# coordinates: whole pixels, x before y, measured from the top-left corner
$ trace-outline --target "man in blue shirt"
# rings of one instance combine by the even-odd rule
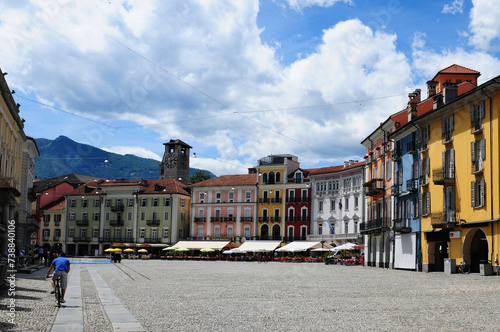
[[[51,294],[53,294],[55,286],[54,283],[55,278],[60,277],[61,279],[60,284],[62,291],[62,298],[61,302],[63,303],[67,302],[64,299],[65,294],[67,285],[67,275],[70,271],[70,263],[68,259],[63,256],[65,256],[64,252],[60,252],[58,258],[54,259],[52,263],[47,272],[47,278],[50,278],[49,274],[53,269],[55,271],[52,278],[52,290]]]

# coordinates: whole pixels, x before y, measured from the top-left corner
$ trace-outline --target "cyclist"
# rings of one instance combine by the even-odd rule
[[[50,278],[49,273],[53,270],[55,271],[53,275],[52,282],[52,289],[51,294],[54,294],[54,290],[55,286],[54,282],[55,278],[59,277],[61,278],[60,283],[62,291],[62,298],[61,303],[65,303],[64,297],[65,295],[67,284],[67,275],[70,271],[70,262],[65,256],[64,252],[59,252],[58,258],[54,259],[47,272],[46,278]]]

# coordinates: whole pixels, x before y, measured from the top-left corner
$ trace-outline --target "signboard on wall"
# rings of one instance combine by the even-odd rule
[[[459,231],[450,231],[449,235],[450,239],[453,238],[460,238],[461,236],[461,232]]]

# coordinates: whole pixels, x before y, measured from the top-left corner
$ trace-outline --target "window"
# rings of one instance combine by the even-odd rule
[[[222,193],[218,192],[216,194],[216,203],[220,203],[221,201],[221,194]]]
[[[429,173],[430,175],[429,157],[425,157],[425,158],[419,160],[419,181],[421,185],[425,185],[429,184]]]
[[[59,226],[61,221],[61,214],[55,214],[54,217],[54,221],[56,226]]]
[[[142,239],[146,238],[145,237],[145,228],[140,228],[139,231],[139,237]]]
[[[86,238],[87,229],[85,228],[81,228],[80,230],[80,234],[81,238]]]
[[[359,197],[354,197],[354,209],[356,209],[356,211],[359,207]]]
[[[88,204],[88,203],[87,199],[82,199],[82,208],[87,208]]]
[[[250,226],[245,226],[244,229],[244,237],[249,238],[250,236]]]
[[[227,229],[227,237],[228,237],[232,238],[233,236],[233,228],[232,226],[228,226]]]
[[[348,234],[349,232],[348,222],[345,222],[345,232],[343,233]]]
[[[68,232],[68,236],[69,238],[73,238],[74,236],[74,228],[70,228]]]
[[[344,205],[345,211],[347,211],[349,210],[349,199],[347,196],[344,200],[345,206]]]
[[[99,221],[99,214],[98,212],[94,212],[93,215],[93,221]]]
[[[152,205],[153,207],[157,207],[158,205],[158,198],[156,197],[155,196],[152,200]]]
[[[280,183],[281,181],[281,174],[282,173],[278,172],[276,174],[276,183]]]
[[[322,225],[323,227],[322,223],[318,223],[318,234],[321,234],[319,235],[323,234],[323,232],[322,227],[323,229]]]
[[[106,199],[106,207],[111,207],[111,199]]]
[[[146,207],[147,205],[147,198],[141,198],[141,207]]]
[[[335,205],[335,201],[337,200],[333,199],[330,201],[330,209],[331,211],[335,211],[336,210]]]
[[[251,191],[246,191],[245,195],[246,199],[246,202],[250,202],[251,200]]]
[[[83,214],[82,212],[82,221],[87,221],[88,219],[88,213],[84,212]]]
[[[428,149],[427,148],[429,137],[429,126],[425,126],[427,127],[419,128],[419,130],[417,132],[417,142],[419,145],[420,149],[424,151]]]
[[[413,205],[412,213],[414,218],[418,218],[419,216],[419,210],[420,212],[419,203],[419,199],[416,197],[415,196],[412,200],[412,207]]]
[[[262,181],[263,183],[267,183],[268,182],[267,177],[267,173],[263,173],[262,176]]]
[[[454,177],[454,150],[455,149],[451,148],[444,151],[443,150],[442,157],[443,164],[442,168],[444,179],[453,179]]]
[[[200,192],[199,195],[199,201],[200,203],[204,203],[205,194],[204,192]]]
[[[442,119],[441,123],[442,131],[442,136],[444,139],[444,143],[448,142],[452,140],[452,134],[454,127],[454,116],[452,115],[450,116]]]
[[[443,189],[444,202],[443,211],[443,221],[446,222],[455,222],[455,186],[448,186]]]
[[[60,239],[61,235],[61,229],[55,229],[55,238],[54,240],[58,241]]]
[[[485,206],[484,205],[484,179],[478,179],[476,180],[471,182],[471,205],[473,208],[477,208]]]
[[[99,199],[94,199],[94,207],[99,207],[100,205]]]
[[[220,209],[215,209],[215,217],[217,218],[221,217],[221,213]]]
[[[110,220],[110,214],[111,213],[107,212],[105,214],[105,220],[108,221]]]
[[[170,206],[170,198],[166,198],[165,196],[164,201],[164,206]]]
[[[71,199],[70,202],[70,207],[72,208],[76,207],[76,203],[75,199]]]
[[[43,239],[44,241],[48,241],[50,236],[50,229],[44,229],[43,232]]]
[[[180,201],[181,207],[185,207],[185,199],[181,199]]]
[[[302,173],[298,172],[295,175],[295,182],[297,183],[301,183],[302,181]]]
[[[199,237],[203,237],[204,233],[204,226],[202,225],[198,225],[197,232],[197,236]]]
[[[44,215],[43,217],[44,225],[47,226],[48,226],[50,221],[50,216],[52,215]]]
[[[220,238],[220,226],[216,225],[214,228],[214,237],[218,238],[219,236]]]
[[[127,215],[127,220],[130,221],[132,220],[132,212],[128,212]]]
[[[247,217],[251,217],[251,208],[247,208],[249,207],[245,208],[244,212],[244,216]]]
[[[392,160],[390,159],[389,158],[386,164],[386,167],[385,172],[386,170],[386,175],[385,175],[387,180],[390,180],[392,177]]]
[[[168,239],[169,235],[169,230],[168,228],[164,228],[163,231],[163,237],[164,239]]]
[[[151,228],[151,238],[154,242],[156,240],[158,236],[157,233],[157,228]]]
[[[98,238],[98,228],[93,228],[93,232],[92,237],[94,238]]]
[[[319,211],[320,213],[323,212],[323,201],[319,201]]]
[[[133,241],[132,236],[132,228],[127,228],[126,231],[126,240],[131,242]]]
[[[229,202],[234,202],[234,192],[230,191],[229,194]]]
[[[182,212],[180,214],[180,221],[185,221],[185,214],[186,213]]]
[[[153,212],[152,215],[152,220],[154,221],[158,221],[158,219],[157,212]]]
[[[104,231],[104,240],[107,241],[109,240],[110,236],[110,230],[109,228],[105,228]]]
[[[134,199],[132,198],[128,198],[128,207],[133,207],[133,203]]]
[[[141,212],[141,221],[144,221],[146,218],[146,213],[145,212]]]
[[[234,208],[228,208],[228,217],[233,217],[234,215]]]
[[[170,212],[166,211],[164,213],[164,220],[169,220],[169,213]]]
[[[471,142],[471,160],[474,167],[472,172],[477,173],[483,171],[483,160],[484,162],[486,156],[485,149],[485,138],[483,137],[478,139],[473,142]]]
[[[477,104],[472,104],[470,107],[470,117],[471,125],[473,132],[478,131],[482,129],[482,119],[483,119],[485,115],[485,110],[484,112],[485,105],[484,100]]]

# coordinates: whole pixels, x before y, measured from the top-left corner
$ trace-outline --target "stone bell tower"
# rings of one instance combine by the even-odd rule
[[[178,140],[171,140],[167,143],[164,143],[165,147],[164,155],[160,166],[159,179],[176,179],[185,184],[187,184],[189,180],[189,166],[190,150],[192,147],[182,141],[177,139]]]

